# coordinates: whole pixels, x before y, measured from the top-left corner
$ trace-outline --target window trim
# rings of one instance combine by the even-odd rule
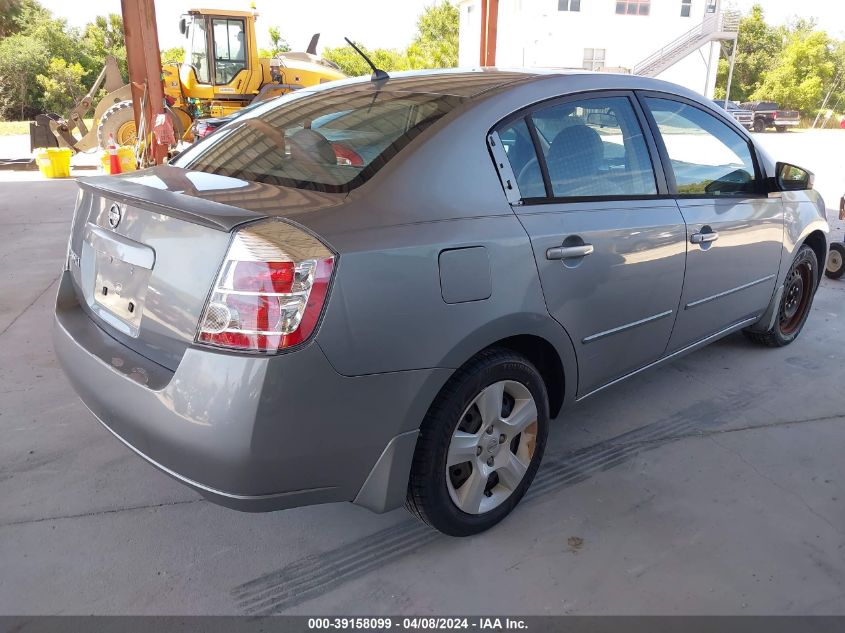
[[[705,104],[696,101],[676,94],[652,90],[635,90],[635,97],[640,102],[640,106],[651,130],[651,134],[656,143],[670,195],[677,199],[717,199],[721,200],[732,199],[750,198],[754,199],[767,197],[768,193],[766,185],[767,175],[751,138],[745,130],[726,112],[719,112]],[[668,152],[659,129],[658,125],[646,103],[646,98],[652,98],[673,101],[698,109],[724,123],[741,138],[745,141],[753,162],[757,184],[757,191],[752,193],[730,194],[709,194],[705,192],[695,193],[678,193],[674,172]]]
[[[580,91],[562,96],[554,96],[531,104],[520,109],[501,119],[491,127],[489,133],[494,131],[499,132],[510,124],[520,119],[524,120],[529,129],[546,191],[546,197],[522,197],[520,192],[522,206],[541,206],[545,205],[608,201],[651,200],[673,198],[663,167],[662,157],[642,106],[634,90],[614,90],[600,89]],[[644,139],[655,180],[656,194],[612,195],[565,197],[554,196],[543,150],[532,119],[530,115],[539,110],[585,99],[597,99],[623,96],[628,99]]]

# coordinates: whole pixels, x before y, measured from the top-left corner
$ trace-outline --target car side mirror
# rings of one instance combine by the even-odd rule
[[[185,36],[187,31],[187,25],[186,20],[184,17],[179,20],[179,30],[181,35]]]
[[[797,191],[813,189],[814,181],[814,174],[808,170],[786,163],[778,162],[776,166],[776,173],[777,189],[781,191]]]

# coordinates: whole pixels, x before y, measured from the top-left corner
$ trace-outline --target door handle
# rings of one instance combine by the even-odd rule
[[[713,231],[709,232],[703,232],[695,233],[690,236],[690,242],[694,244],[700,244],[709,243],[713,242],[717,240],[719,236],[718,232]]]
[[[546,258],[549,260],[559,260],[572,259],[584,257],[593,253],[595,248],[590,244],[583,244],[576,246],[565,246],[550,248],[546,250]]]

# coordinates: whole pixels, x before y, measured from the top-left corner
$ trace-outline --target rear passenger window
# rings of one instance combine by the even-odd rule
[[[541,171],[537,158],[533,142],[526,123],[524,119],[519,119],[498,131],[503,146],[516,179],[520,194],[522,198],[546,197],[546,193]]]
[[[571,101],[536,111],[531,115],[543,153],[554,197],[636,196],[657,194],[656,181],[648,150],[635,112],[628,97],[606,97]]]
[[[667,151],[675,178],[678,193],[684,195],[746,195],[758,191],[753,158],[747,140],[726,124],[703,110],[677,101],[657,98],[647,98],[646,102],[656,122]]]

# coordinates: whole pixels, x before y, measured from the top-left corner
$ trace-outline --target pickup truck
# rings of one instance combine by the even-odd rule
[[[754,113],[751,111],[743,108],[734,101],[727,101],[727,106],[724,99],[712,99],[716,104],[727,111],[737,122],[748,130],[752,129],[754,121]]]
[[[759,101],[740,104],[743,109],[751,110],[754,114],[753,130],[756,132],[765,132],[767,128],[774,128],[780,133],[786,132],[789,127],[797,127],[800,123],[800,112],[793,110],[780,110],[777,104],[773,102]]]

